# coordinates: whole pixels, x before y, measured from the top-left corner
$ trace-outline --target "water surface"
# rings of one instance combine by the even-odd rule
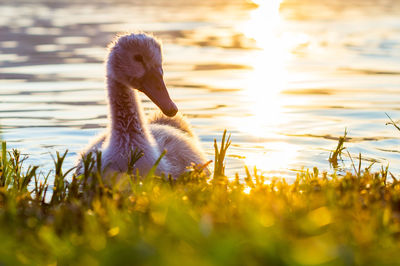
[[[213,138],[220,139],[224,128],[232,134],[233,144],[229,152],[227,172],[244,174],[243,165],[256,166],[268,176],[278,175],[295,176],[293,169],[317,167],[331,172],[327,158],[346,128],[350,139],[346,145],[354,158],[361,152],[366,166],[375,161],[375,169],[390,164],[391,171],[396,174],[400,173],[400,133],[387,123],[386,111],[393,119],[400,118],[400,1],[352,0],[324,1],[318,0],[254,1],[259,5],[243,0],[226,1],[222,0],[189,1],[145,0],[29,1],[4,1],[0,6],[0,124],[0,136],[11,146],[30,156],[29,162],[51,168],[51,153],[68,149],[69,154],[66,167],[73,166],[75,156],[90,139],[104,129],[108,122],[105,92],[103,59],[106,55],[106,46],[117,32],[137,30],[152,32],[163,41],[166,81],[173,99],[190,121],[210,159],[213,159]],[[146,113],[156,111],[155,105],[143,96]],[[348,158],[344,158],[349,168]]]

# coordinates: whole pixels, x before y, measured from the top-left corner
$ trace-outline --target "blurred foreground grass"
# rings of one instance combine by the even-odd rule
[[[213,179],[208,178],[200,169],[195,168],[177,180],[152,176],[145,178],[129,175],[105,184],[98,173],[91,174],[89,170],[96,168],[96,158],[88,158],[85,165],[87,174],[67,180],[62,165],[65,156],[58,155],[55,159],[55,169],[48,175],[39,174],[38,167],[22,168],[23,160],[18,151],[7,151],[4,142],[0,161],[0,264],[9,265],[224,265],[400,265],[400,183],[395,179],[387,180],[388,170],[384,169],[379,173],[370,173],[368,169],[340,177],[334,174],[318,173],[317,169],[299,172],[295,182],[289,185],[283,178],[269,179],[247,170],[247,178],[242,183],[237,176],[229,179],[224,176],[224,156],[230,142],[229,137],[219,151],[216,143],[216,165]],[[46,182],[51,176],[54,182],[51,190]],[[141,156],[135,153],[132,163]]]

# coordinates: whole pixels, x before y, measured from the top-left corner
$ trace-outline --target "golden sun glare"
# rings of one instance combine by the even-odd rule
[[[264,171],[271,171],[280,168],[288,168],[288,164],[296,158],[298,153],[298,147],[283,141],[285,137],[276,133],[281,125],[288,122],[284,112],[284,100],[281,93],[287,87],[288,73],[286,66],[292,55],[291,50],[297,42],[279,33],[283,22],[279,11],[282,0],[259,0],[254,2],[258,4],[258,8],[252,11],[249,20],[237,27],[246,37],[255,41],[256,45],[259,49],[254,52],[251,57],[246,63],[250,65],[253,70],[246,76],[245,87],[242,93],[247,102],[248,116],[235,121],[240,131],[244,131],[248,134],[265,139],[274,139],[278,141],[261,143],[268,152],[260,151],[260,154],[250,154],[246,156],[245,163],[248,165],[256,165]]]
[[[250,15],[250,19],[243,24],[239,26],[239,30],[243,32],[245,36],[255,41],[259,49],[253,53],[250,59],[250,64],[253,69],[246,78],[246,88],[243,92],[244,96],[247,97],[250,103],[249,108],[252,115],[251,119],[247,119],[247,127],[248,133],[258,136],[265,136],[265,134],[259,124],[266,124],[273,126],[283,122],[282,109],[282,104],[280,100],[280,93],[285,87],[288,75],[285,66],[285,62],[290,54],[282,44],[282,40],[278,37],[278,31],[281,20],[279,12],[280,0],[270,0],[266,1],[257,1],[258,8],[252,11]]]

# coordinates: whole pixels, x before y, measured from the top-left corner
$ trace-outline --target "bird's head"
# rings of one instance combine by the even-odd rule
[[[119,36],[109,46],[110,49],[107,64],[108,77],[113,79],[123,84],[128,87],[134,88],[146,94],[161,110],[164,114],[171,117],[175,115],[178,110],[175,104],[171,99],[169,95],[163,79],[162,56],[162,52],[160,43],[152,37],[143,33],[137,34],[133,33]]]

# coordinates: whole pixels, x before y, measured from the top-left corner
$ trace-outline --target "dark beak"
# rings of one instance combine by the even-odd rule
[[[171,117],[175,116],[178,111],[178,109],[174,102],[171,99],[169,95],[166,87],[161,73],[154,69],[147,70],[145,75],[141,78],[141,82],[142,86],[141,91],[147,95],[161,110],[167,116]]]

